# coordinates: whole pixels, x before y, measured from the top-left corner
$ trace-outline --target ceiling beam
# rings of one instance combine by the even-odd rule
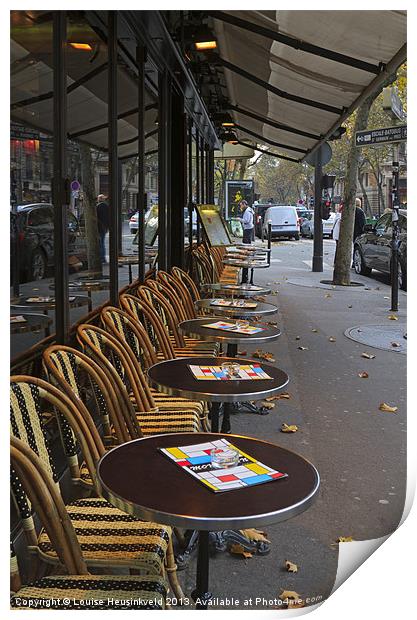
[[[108,123],[104,123],[99,125],[67,135],[69,139],[74,139],[87,134],[104,129],[108,127]],[[134,108],[118,115],[118,120],[121,120],[130,116],[138,112],[138,108]],[[157,103],[152,103],[145,106],[145,112],[152,109],[157,109]]]
[[[304,98],[299,96],[288,93],[274,86],[232,63],[222,58],[217,54],[214,53],[209,56],[213,59],[213,62],[222,66],[250,81],[282,98],[310,107],[322,110],[336,115],[340,115],[344,112],[344,108],[339,108],[323,103]]]
[[[261,135],[253,131],[246,128],[239,124],[235,123],[234,127],[240,130],[253,136],[261,141],[273,146],[286,149],[305,154],[307,151],[307,149],[302,149],[298,147],[294,147],[286,144],[281,143],[268,139]]]
[[[237,143],[248,148],[250,148],[261,153],[273,156],[277,158],[293,162],[298,163],[301,161],[299,160],[272,152],[266,149],[262,149],[258,147],[256,147],[252,145],[239,140],[237,140]]]
[[[318,56],[377,75],[384,69],[385,65],[382,63],[375,65],[359,59],[315,45],[256,24],[221,11],[208,11],[207,14],[214,18],[265,37],[274,40],[292,48]]]
[[[245,109],[239,106],[232,104],[225,104],[224,107],[242,114],[259,121],[260,122],[271,126],[277,129],[305,137],[315,140],[320,139],[320,135],[311,133],[291,127],[289,126],[272,120],[267,117],[261,116],[251,111]]]

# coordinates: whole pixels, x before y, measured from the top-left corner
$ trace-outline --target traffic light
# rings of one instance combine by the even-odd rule
[[[314,207],[315,201],[314,196],[310,196],[309,199],[309,203],[310,207]]]
[[[322,200],[321,207],[321,216],[323,220],[328,220],[330,216],[331,208],[331,200],[328,198]]]

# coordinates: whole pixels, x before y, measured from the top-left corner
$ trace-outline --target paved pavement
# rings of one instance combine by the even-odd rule
[[[246,559],[226,553],[214,555],[211,560],[210,587],[217,599],[216,608],[241,609],[272,609],[279,606],[278,596],[282,590],[295,590],[304,599],[310,597],[327,598],[332,588],[337,570],[338,548],[332,544],[341,536],[362,540],[380,537],[393,532],[401,517],[404,503],[406,478],[406,356],[366,346],[348,339],[343,333],[350,327],[368,324],[391,325],[388,279],[380,274],[370,278],[355,275],[354,279],[363,283],[363,287],[338,290],[316,287],[321,279],[332,279],[334,241],[324,241],[324,274],[311,274],[312,241],[274,243],[271,269],[256,272],[255,283],[271,283],[278,296],[268,296],[268,301],[279,304],[278,319],[283,333],[279,340],[263,348],[275,354],[276,363],[288,373],[290,400],[280,400],[268,416],[261,417],[250,413],[240,413],[232,417],[232,431],[265,439],[302,454],[316,465],[321,475],[321,493],[315,504],[303,514],[286,522],[265,528],[272,547],[269,555]],[[195,561],[179,576],[188,596],[194,585]],[[405,324],[406,293],[399,292],[400,309],[396,325]],[[397,414],[380,412],[378,408],[382,401],[399,407]],[[298,425],[299,429],[295,434],[280,433],[282,422]],[[286,559],[298,565],[298,573],[292,574],[285,571]],[[360,357],[365,350],[376,357],[370,360]],[[288,283],[294,277],[301,279],[304,286]],[[364,370],[370,375],[365,379],[357,375]]]

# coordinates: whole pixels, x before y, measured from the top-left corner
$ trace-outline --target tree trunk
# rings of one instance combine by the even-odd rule
[[[84,199],[83,201],[84,211],[88,266],[89,270],[102,272],[102,267],[100,255],[98,230],[94,176],[92,159],[90,147],[80,143],[81,167],[83,195]]]
[[[366,215],[367,212],[369,216],[372,217],[372,211],[370,205],[369,199],[363,181],[363,176],[360,172],[360,174],[358,174],[359,185],[360,184],[363,195],[364,202],[363,203],[363,207]]]
[[[391,74],[372,95],[366,98],[362,104],[357,110],[354,129],[347,160],[347,167],[344,191],[343,209],[341,219],[340,231],[335,264],[333,275],[333,284],[340,285],[350,286],[353,236],[358,169],[359,149],[355,145],[354,133],[366,129],[371,106],[384,87],[389,85],[395,80],[396,74]]]

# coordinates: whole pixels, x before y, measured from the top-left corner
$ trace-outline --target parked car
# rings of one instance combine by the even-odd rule
[[[189,227],[189,213],[188,208],[184,208],[184,224],[185,230],[187,235]],[[197,233],[197,213],[195,209],[193,209],[192,220],[192,229],[193,233]]]
[[[299,241],[300,235],[300,227],[296,207],[288,205],[286,206],[271,206],[266,210],[263,223],[263,233],[266,238],[268,234],[268,223],[271,222],[271,237],[289,237]]]
[[[254,217],[255,233],[260,239],[262,236],[262,230],[264,218],[266,212],[269,207],[273,206],[277,206],[279,205],[263,204],[257,204],[253,205],[254,211]]]
[[[299,206],[301,207],[296,207],[300,225],[301,226],[305,219],[311,219],[312,215],[315,211],[308,209],[304,206]]]
[[[301,227],[301,235],[312,239],[314,235],[314,212],[312,212],[311,219],[306,219],[302,222]],[[322,220],[323,226],[323,237],[332,237],[336,214],[331,212],[329,219],[325,220]]]
[[[129,225],[130,233],[132,234],[136,234],[138,230],[138,213],[137,211],[130,217],[129,221]]]
[[[18,255],[19,267],[19,281],[27,281],[40,280],[46,277],[49,268],[53,266],[54,254],[54,209],[52,204],[46,203],[36,203],[18,206],[11,212],[11,252],[16,251]],[[69,267],[81,266],[87,262],[87,255],[85,238],[82,234],[78,220],[70,211],[68,217],[68,249]],[[17,259],[12,256],[11,264],[15,263]]]
[[[391,271],[391,250],[392,228],[392,212],[385,214],[373,224],[367,224],[365,227],[365,232],[354,241],[354,249],[353,262],[356,273],[364,275],[370,275],[373,269],[389,274]],[[398,226],[400,234],[399,239],[399,260],[398,271],[399,285],[401,289],[406,290],[407,286],[407,264],[406,260],[407,244],[407,211],[400,209]]]

